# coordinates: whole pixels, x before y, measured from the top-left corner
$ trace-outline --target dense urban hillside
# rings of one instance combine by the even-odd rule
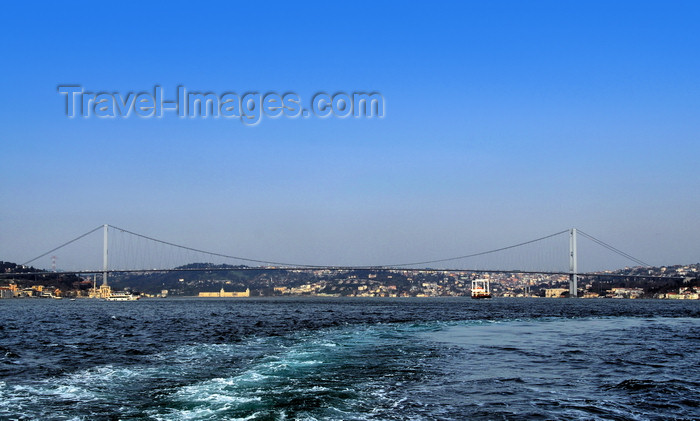
[[[223,289],[228,292],[241,292],[249,289],[252,296],[290,295],[375,296],[461,296],[470,294],[471,280],[478,278],[490,278],[492,292],[497,296],[545,296],[546,290],[555,288],[568,289],[568,275],[481,273],[458,273],[424,270],[281,270],[271,268],[253,268],[244,266],[216,265],[205,263],[193,263],[169,272],[114,273],[109,275],[109,284],[114,288],[152,295],[192,296],[202,292],[214,292]],[[685,287],[700,287],[700,264],[661,267],[627,268],[590,277],[581,277],[579,281],[580,294],[590,296],[606,296],[614,288],[643,289],[642,296],[653,297],[672,292],[676,292]],[[99,285],[102,281],[101,275],[82,277],[41,271],[40,274],[26,275],[21,273],[38,272],[36,268],[19,266],[13,263],[0,262],[3,274],[14,273],[0,280],[0,287],[13,283],[25,288],[37,285],[56,288],[70,295],[84,294],[95,282]]]
[[[60,289],[62,291],[77,291],[89,289],[90,284],[83,279],[73,274],[58,274],[34,268],[35,267],[19,265],[15,263],[0,261],[0,274],[4,275],[0,279],[0,287],[12,283],[16,284],[21,288],[29,288],[33,286],[41,286]],[[24,273],[35,273],[30,275],[21,275]],[[12,276],[8,275],[12,272]]]

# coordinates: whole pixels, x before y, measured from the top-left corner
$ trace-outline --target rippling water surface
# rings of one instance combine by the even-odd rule
[[[89,300],[0,300],[0,419],[288,420],[293,419],[376,420],[501,419],[700,420],[700,301],[507,299],[478,301],[463,299],[310,299],[144,300],[137,302],[100,302]]]

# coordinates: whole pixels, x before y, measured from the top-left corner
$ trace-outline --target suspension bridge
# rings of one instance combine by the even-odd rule
[[[591,252],[603,252],[618,259],[616,269],[629,266],[646,267],[650,265],[580,230],[573,228],[503,247],[458,256],[392,264],[358,266],[306,264],[252,258],[203,250],[166,241],[106,224],[95,228],[23,263],[23,267],[47,267],[46,259],[51,257],[51,273],[85,275],[102,273],[103,284],[107,285],[109,273],[129,272],[212,271],[212,265],[236,264],[235,270],[332,270],[401,270],[486,273],[512,273],[558,275],[569,275],[570,296],[576,297],[579,277],[598,275],[655,278],[647,275],[616,275],[606,271],[588,269],[582,271],[579,263],[580,239],[584,239]],[[61,254],[62,269],[57,269],[55,257]],[[45,271],[21,272],[22,275],[47,274]],[[21,273],[3,273],[3,278]],[[71,261],[69,256],[79,256],[77,260]],[[97,243],[95,237],[99,237],[101,232],[101,241]]]

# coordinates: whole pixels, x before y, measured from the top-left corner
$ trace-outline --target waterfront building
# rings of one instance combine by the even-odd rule
[[[201,292],[197,295],[200,297],[215,298],[233,298],[246,297],[250,297],[250,290],[248,287],[245,292],[226,292],[222,286],[221,291],[215,292]]]
[[[569,289],[567,288],[547,288],[549,289],[545,289],[545,297],[548,298],[560,298],[565,296],[569,293]]]

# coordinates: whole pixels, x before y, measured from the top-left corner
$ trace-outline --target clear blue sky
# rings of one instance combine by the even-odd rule
[[[700,262],[700,177],[698,173],[700,111],[700,2],[590,1],[479,1],[424,4],[363,2],[354,4],[225,2],[207,6],[185,3],[86,3],[73,6],[50,3],[5,5],[0,21],[2,37],[2,175],[0,185],[0,260],[20,262],[105,222],[190,246],[257,258],[325,264],[373,264],[459,255],[522,241],[576,226],[654,265]],[[316,92],[378,91],[387,100],[384,119],[265,119],[253,128],[232,120],[163,118],[67,119],[57,85],[80,84],[87,90],[116,92],[149,91],[158,83],[171,95],[179,84],[193,90],[220,92],[296,92],[306,100]]]

